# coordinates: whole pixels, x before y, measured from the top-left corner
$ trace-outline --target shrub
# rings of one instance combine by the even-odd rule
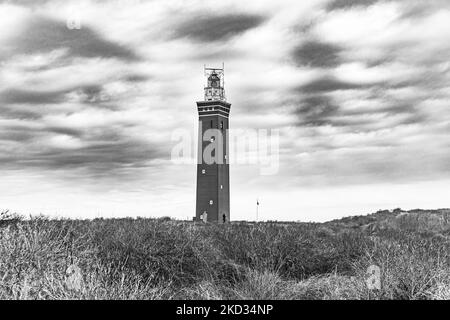
[[[21,221],[23,218],[19,215],[15,213],[11,213],[8,211],[1,211],[0,214],[0,227],[4,227],[8,225],[14,225]]]
[[[356,273],[362,276],[366,271],[368,266],[373,265],[380,267],[381,271],[381,290],[377,291],[371,291],[367,290],[366,295],[370,295],[380,299],[429,299],[443,290],[437,289],[450,283],[450,248],[447,242],[434,239],[424,239],[418,236],[414,236],[410,235],[408,238],[395,242],[383,239],[378,241],[372,251],[367,251],[365,256],[356,264]]]

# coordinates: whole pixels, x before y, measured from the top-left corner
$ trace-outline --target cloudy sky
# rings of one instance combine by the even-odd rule
[[[110,1],[0,0],[0,208],[22,213],[72,217],[167,216],[183,219],[195,216],[195,164],[175,164],[171,159],[176,129],[188,132],[195,138],[197,122],[196,102],[203,98],[203,65],[218,66],[225,62],[227,99],[232,104],[231,129],[276,129],[279,133],[279,171],[272,175],[261,175],[261,164],[236,164],[231,167],[231,219],[255,219],[255,198],[260,198],[260,217],[264,219],[322,221],[346,215],[365,214],[380,209],[449,207],[450,167],[450,62],[450,3],[446,0],[417,1],[413,0],[221,1]],[[68,28],[68,22],[81,21],[81,29]]]

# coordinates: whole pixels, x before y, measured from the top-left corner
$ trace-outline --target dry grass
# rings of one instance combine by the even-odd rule
[[[448,230],[447,220],[434,219],[432,224],[428,221],[418,225],[423,219],[414,217],[411,225],[403,216],[396,225],[384,223],[377,233],[358,226],[353,219],[351,228],[342,227],[342,221],[330,226],[318,224],[240,224],[224,226],[202,225],[165,219],[155,220],[148,219],[51,220],[42,217],[24,220],[14,214],[0,214],[0,299],[450,299],[450,243],[447,233],[429,232],[423,225],[432,225],[434,230]],[[371,264],[381,268],[381,290],[370,290],[365,283],[367,269]]]

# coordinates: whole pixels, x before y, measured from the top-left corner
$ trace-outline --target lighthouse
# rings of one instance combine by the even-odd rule
[[[206,80],[206,84],[204,88],[204,101],[197,101],[197,108],[199,119],[198,142],[197,178],[196,195],[196,213],[195,220],[205,222],[222,224],[230,222],[230,196],[229,173],[229,137],[228,133],[229,125],[229,116],[231,104],[226,101],[224,83],[224,68],[207,68],[206,65],[204,69]]]

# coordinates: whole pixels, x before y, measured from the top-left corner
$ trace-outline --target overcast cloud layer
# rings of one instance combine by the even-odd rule
[[[445,192],[450,188],[450,61],[450,3],[445,0],[419,1],[407,0],[230,1],[49,1],[0,1],[0,175],[0,209],[69,216],[118,216],[131,215],[189,217],[194,216],[195,194],[195,165],[174,165],[170,160],[172,132],[177,129],[189,130],[195,138],[197,119],[195,101],[203,99],[203,64],[218,66],[225,61],[227,98],[232,104],[231,129],[280,129],[280,169],[277,175],[261,176],[258,165],[236,165],[231,168],[232,218],[253,220],[256,196],[261,199],[261,216],[265,219],[296,220],[324,220],[348,214],[363,214],[379,208],[449,206]],[[81,29],[68,29],[66,21],[80,18]]]

